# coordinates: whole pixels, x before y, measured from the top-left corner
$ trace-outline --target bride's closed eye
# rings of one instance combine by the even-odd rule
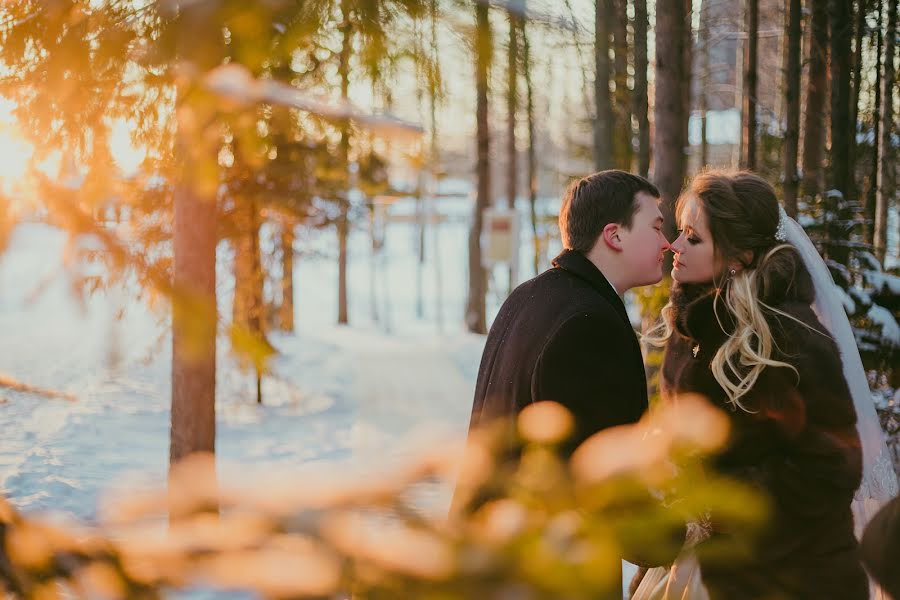
[[[679,235],[685,235],[685,239],[692,245],[695,245],[703,241],[692,233],[686,235],[684,227],[676,230]]]

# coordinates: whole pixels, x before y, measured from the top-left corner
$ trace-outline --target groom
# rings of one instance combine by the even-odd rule
[[[564,250],[553,262],[553,268],[518,287],[503,304],[488,335],[478,375],[469,431],[496,419],[515,420],[517,413],[533,402],[551,400],[561,403],[574,415],[575,433],[564,450],[568,454],[591,435],[606,428],[637,422],[648,406],[646,381],[641,351],[620,295],[633,287],[657,283],[662,279],[663,256],[669,245],[662,231],[663,218],[658,206],[659,193],[656,187],[641,177],[615,169],[593,174],[571,184],[566,190],[558,218]]]

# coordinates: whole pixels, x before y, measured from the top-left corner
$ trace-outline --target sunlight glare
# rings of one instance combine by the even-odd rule
[[[4,186],[17,184],[26,175],[30,160],[33,153],[33,147],[17,133],[14,127],[4,125],[0,125],[0,178]]]
[[[60,174],[62,156],[60,151],[53,151],[46,157],[43,160],[36,164],[36,169],[51,180],[57,180]]]
[[[109,145],[113,158],[121,170],[125,175],[131,175],[135,173],[146,157],[146,150],[135,147],[131,138],[130,132],[134,127],[133,123],[120,118],[112,123],[110,128]]]
[[[19,132],[14,113],[15,103],[6,99],[0,99],[0,187],[7,195],[22,186],[34,149]]]

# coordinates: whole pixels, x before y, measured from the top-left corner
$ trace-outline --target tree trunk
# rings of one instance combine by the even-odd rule
[[[188,88],[179,87],[178,116],[184,111],[195,113],[179,120],[176,148],[181,168],[174,194],[172,353],[171,427],[170,434],[170,465],[174,465],[195,452],[215,452],[215,407],[217,310],[216,303],[216,255],[217,231],[215,186],[199,180],[200,165],[216,159],[215,149],[208,144],[199,144],[183,123],[200,122],[195,111],[202,110],[202,104],[194,101]],[[221,62],[221,43],[213,43],[221,36],[212,24],[216,21],[208,4],[183,6],[179,16],[179,52],[183,60],[193,64],[201,74]]]
[[[249,321],[250,329],[256,337],[263,339],[267,328],[265,322],[266,307],[264,297],[264,288],[265,278],[262,263],[259,234],[260,230],[260,215],[258,203],[254,198],[248,201],[250,206],[249,211],[250,221],[249,240],[251,249],[252,269],[252,280],[251,301],[249,313]]]
[[[825,129],[823,123],[827,94],[827,69],[829,40],[827,4],[823,1],[813,1],[811,8],[811,40],[808,58],[809,64],[802,164],[803,168],[801,191],[803,197],[812,198],[821,191],[820,184],[822,177],[822,166],[825,144]]]
[[[493,52],[489,16],[489,8],[486,3],[478,2],[475,7],[476,19],[476,122],[477,162],[476,166],[477,190],[471,229],[469,235],[469,281],[466,314],[466,324],[470,332],[483,334],[487,332],[486,319],[486,291],[487,283],[486,272],[482,265],[480,236],[482,231],[484,210],[490,205],[490,134],[488,120],[488,103],[489,71]]]
[[[881,80],[883,41],[882,27],[883,23],[883,5],[879,4],[877,10],[876,48],[875,59],[875,73],[873,119],[873,139],[871,161],[871,171],[865,204],[866,226],[866,241],[874,244],[874,239],[876,212],[878,171],[880,166],[879,157],[880,157],[879,148],[880,140]]]
[[[671,2],[657,4],[656,39],[656,88],[654,108],[655,133],[653,141],[654,179],[662,195],[662,208],[665,219],[664,230],[669,239],[675,238],[674,203],[682,189],[686,174],[688,141],[686,137],[686,126],[689,116],[689,105],[685,104],[684,83],[690,81],[690,63],[685,60],[691,41],[690,13],[685,2]]]
[[[680,138],[683,142],[684,153],[685,179],[688,177],[688,171],[690,154],[689,135],[689,122],[692,105],[692,94],[693,52],[694,42],[692,24],[692,0],[683,0],[683,8],[687,21],[687,29],[688,41],[683,56],[684,63],[683,68],[686,76],[682,79],[681,84],[682,106],[685,106],[686,116],[681,122],[682,129]]]
[[[233,261],[234,291],[232,305],[232,323],[236,326],[247,326],[249,310],[252,300],[252,287],[251,283],[253,270],[253,264],[250,247],[248,232],[249,225],[246,218],[246,203],[240,199],[236,204],[234,214],[234,221],[236,232],[233,242],[234,257]]]
[[[857,138],[859,109],[859,100],[863,66],[862,51],[864,35],[866,28],[866,15],[868,7],[868,0],[857,0],[855,28],[851,94],[850,105],[850,112],[851,134],[849,152],[851,170],[850,174],[854,197],[858,197],[859,193],[856,178]]]
[[[699,24],[699,36],[700,42],[699,46],[700,58],[699,64],[701,69],[698,101],[701,121],[701,151],[700,162],[701,168],[709,163],[708,134],[708,120],[707,116],[708,108],[709,63],[710,43],[709,0],[702,0]]]
[[[743,150],[741,164],[743,168],[755,170],[757,165],[757,84],[758,46],[758,23],[759,11],[758,0],[746,0],[746,15],[747,49],[745,56],[743,94],[743,113],[742,146]]]
[[[646,178],[649,173],[651,149],[648,99],[648,51],[647,47],[648,25],[647,0],[634,0],[634,89],[634,113],[638,129],[638,145],[637,168],[639,174]]]
[[[850,0],[830,0],[831,46],[830,62],[831,78],[831,169],[833,176],[833,187],[842,193],[845,199],[852,199],[852,166],[850,162],[850,146],[853,135],[850,119],[851,45],[853,33],[853,25]]]
[[[506,185],[507,189],[507,208],[515,213],[515,201],[517,196],[518,166],[516,143],[516,128],[518,105],[518,49],[519,17],[510,11],[509,16],[508,78],[507,87],[507,156],[508,154]],[[508,293],[511,294],[516,283],[518,254],[516,241],[514,239],[508,276]],[[517,228],[513,227],[513,233],[517,233]]]
[[[595,170],[600,171],[613,168],[613,128],[614,118],[610,94],[609,85],[612,73],[609,57],[610,43],[610,22],[612,14],[611,0],[595,0],[595,75],[594,90],[595,94],[594,147]]]
[[[261,261],[259,238],[259,209],[256,201],[252,198],[238,198],[235,208],[235,223],[237,230],[234,265],[235,283],[233,306],[232,325],[256,340],[265,341],[265,315],[266,309],[263,296],[264,278]],[[241,366],[246,369],[254,368],[259,378],[260,366],[259,362],[254,356],[246,357],[246,349],[240,348],[238,352]],[[261,396],[257,395],[257,402],[261,404]]]
[[[534,276],[538,275],[540,268],[540,241],[536,206],[537,202],[538,183],[536,149],[534,103],[534,98],[531,74],[531,66],[530,47],[527,32],[527,22],[524,18],[521,22],[523,49],[523,68],[526,87],[528,142],[527,161],[528,169],[530,217],[533,239],[533,260]]]
[[[420,169],[417,176],[416,197],[416,214],[417,240],[416,283],[416,315],[418,319],[424,319],[424,274],[426,255],[426,221],[425,190],[424,171]]]
[[[376,323],[380,322],[378,303],[377,287],[379,259],[379,245],[377,228],[377,215],[378,207],[373,203],[368,211],[369,215],[370,253],[369,284],[370,306],[372,321]]]
[[[631,94],[628,88],[628,44],[627,33],[628,27],[627,0],[613,0],[615,12],[614,17],[614,30],[613,34],[615,57],[615,112],[614,164],[620,169],[630,171],[633,156],[632,145],[632,105]]]
[[[176,295],[173,307],[172,328],[172,388],[170,462],[173,465],[194,452],[215,452],[216,315],[215,286],[216,211],[214,196],[206,196],[194,189],[189,177],[184,177],[177,187],[174,196],[174,282]],[[187,170],[194,162],[185,159],[182,164]]]
[[[792,217],[797,217],[798,170],[797,172],[800,116],[801,52],[801,29],[802,11],[801,0],[790,0],[786,17],[787,61],[784,83],[784,100],[786,111],[786,128],[784,144],[784,181],[783,185],[785,210]]]
[[[339,214],[337,220],[337,232],[339,249],[338,262],[338,324],[348,324],[348,311],[347,269],[348,253],[349,215],[349,150],[350,140],[349,121],[343,120],[341,124],[341,136],[339,146],[339,157],[341,168],[347,176],[347,183],[346,188],[339,197]],[[352,26],[350,22],[350,12],[348,0],[341,0],[341,7],[342,22],[340,28],[342,39],[339,57],[339,75],[341,82],[341,97],[344,102],[348,101],[349,95],[349,83],[350,55],[352,51]]]
[[[424,275],[426,255],[426,228],[427,224],[426,211],[426,169],[420,161],[417,165],[416,180],[416,207],[415,212],[417,232],[416,292],[416,315],[418,319],[424,319]],[[415,56],[416,94],[418,112],[421,118],[425,117],[424,103],[425,89],[423,89],[423,82],[430,89],[431,74],[425,74],[423,78],[422,62],[425,52],[421,27],[422,23],[418,17],[414,21],[414,29],[415,43],[414,48]],[[420,151],[424,154],[424,150]]]
[[[895,154],[892,143],[895,127],[892,101],[896,83],[896,73],[894,63],[896,44],[898,9],[898,0],[889,0],[887,7],[888,15],[887,28],[885,33],[883,71],[881,86],[882,106],[880,132],[880,154],[878,165],[876,188],[876,203],[875,254],[883,263],[887,250],[887,221],[889,205],[894,198],[896,189],[895,174]]]
[[[259,240],[259,216],[256,202],[248,198],[239,198],[235,204],[234,220],[237,231],[234,247],[235,253],[234,264],[235,287],[232,311],[232,322],[234,326],[239,327],[255,335],[262,335],[262,325],[265,309],[263,305],[263,291],[264,279],[261,264]]]
[[[281,301],[279,309],[278,322],[281,332],[293,333],[295,328],[294,319],[294,287],[293,272],[294,250],[293,246],[294,240],[294,229],[292,224],[284,223],[281,230],[282,270]]]
[[[437,31],[438,9],[438,0],[431,0],[430,7],[430,27],[432,70],[429,79],[429,107],[431,131],[430,150],[430,160],[432,187],[432,193],[430,198],[429,217],[436,218],[436,195],[438,191],[437,185],[439,176],[440,156],[438,140],[437,110],[440,93],[439,49]],[[432,243],[434,259],[433,269],[435,278],[435,319],[439,332],[443,329],[443,291],[440,254],[439,247],[439,225],[437,220],[432,220]]]
[[[348,246],[349,224],[347,201],[342,199],[341,213],[338,217],[336,229],[338,240],[338,324],[348,324],[347,273]]]

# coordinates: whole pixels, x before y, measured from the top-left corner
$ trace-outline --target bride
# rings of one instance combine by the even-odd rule
[[[633,595],[637,600],[774,598],[855,600],[869,598],[869,585],[857,554],[857,536],[870,515],[895,492],[897,487],[851,330],[827,269],[801,227],[780,209],[773,188],[754,173],[708,171],[696,177],[675,208],[680,234],[674,243],[673,291],[660,328],[648,335],[645,341],[666,347],[660,382],[664,400],[672,401],[681,393],[700,393],[725,410],[732,424],[732,440],[711,467],[760,491],[771,501],[769,526],[743,550],[741,561],[717,562],[709,549],[735,539],[711,525],[690,550],[685,550],[671,569],[651,569]]]

